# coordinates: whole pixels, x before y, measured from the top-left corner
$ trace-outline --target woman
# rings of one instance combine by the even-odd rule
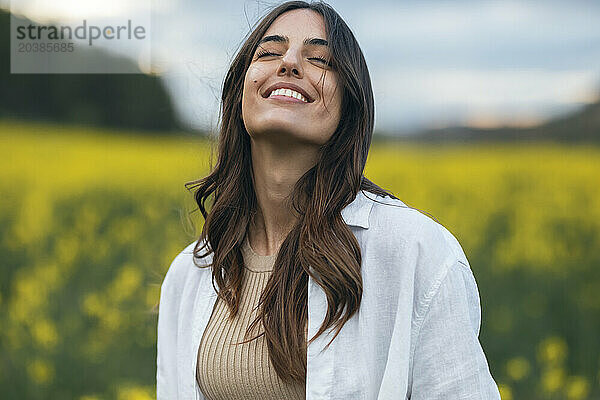
[[[291,1],[274,8],[252,31],[235,58],[224,81],[218,161],[209,177],[190,183],[196,187],[195,198],[206,221],[200,239],[187,247],[173,261],[162,283],[158,324],[157,391],[158,399],[500,399],[479,340],[480,310],[478,289],[461,246],[448,230],[363,177],[374,124],[373,95],[367,66],[357,41],[340,16],[328,4]],[[206,211],[206,201],[213,195],[210,212]]]

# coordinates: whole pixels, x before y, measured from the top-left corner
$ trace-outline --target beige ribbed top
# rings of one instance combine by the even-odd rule
[[[305,384],[286,384],[278,377],[269,359],[265,336],[243,344],[233,344],[245,340],[244,335],[247,328],[257,315],[257,310],[253,310],[258,304],[259,298],[271,273],[277,254],[266,256],[256,254],[249,244],[247,236],[241,249],[244,259],[244,276],[238,313],[233,321],[229,321],[229,311],[226,303],[217,298],[212,314],[202,337],[198,352],[196,379],[200,389],[207,400],[244,399],[254,400],[285,399],[305,399]],[[260,322],[253,330],[248,338],[263,332]]]

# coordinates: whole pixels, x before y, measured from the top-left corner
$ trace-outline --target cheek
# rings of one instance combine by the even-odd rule
[[[337,73],[330,71],[328,71],[325,76],[325,79],[323,88],[324,92],[323,94],[326,101],[328,107],[333,107],[341,105],[341,87],[338,78]]]
[[[245,88],[252,89],[252,88],[256,89],[260,86],[267,75],[265,71],[261,68],[257,66],[250,65],[246,73],[244,83]]]
[[[341,100],[342,96],[341,89],[340,85],[335,82],[330,82],[325,88],[325,96],[327,108],[333,116],[338,115],[341,109]]]
[[[255,107],[255,102],[256,102],[254,94],[259,92],[259,89],[261,82],[260,78],[257,74],[256,69],[250,66],[244,78],[242,93],[242,118],[244,118],[246,113],[251,109]]]

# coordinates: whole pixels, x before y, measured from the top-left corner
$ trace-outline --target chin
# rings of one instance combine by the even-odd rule
[[[272,118],[266,118],[262,120],[260,124],[257,124],[256,131],[261,131],[267,133],[277,133],[281,134],[283,132],[288,133],[295,136],[302,133],[303,131],[300,127],[306,124],[301,121],[295,118],[287,118],[276,117]]]

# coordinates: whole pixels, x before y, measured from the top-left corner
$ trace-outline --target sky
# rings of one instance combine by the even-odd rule
[[[488,127],[503,125],[530,126],[560,115],[570,113],[588,103],[597,101],[600,90],[600,1],[525,0],[521,1],[452,0],[371,1],[346,0],[328,2],[345,20],[360,44],[370,72],[374,91],[376,114],[375,129],[401,136],[425,128],[461,125]],[[135,0],[12,0],[11,7],[34,19],[55,18],[113,17],[131,15],[151,9],[152,69],[164,78],[180,116],[192,128],[213,130],[217,128],[221,85],[230,63],[252,26],[274,5],[281,3],[269,1]],[[0,4],[6,6],[8,0],[0,0]]]

